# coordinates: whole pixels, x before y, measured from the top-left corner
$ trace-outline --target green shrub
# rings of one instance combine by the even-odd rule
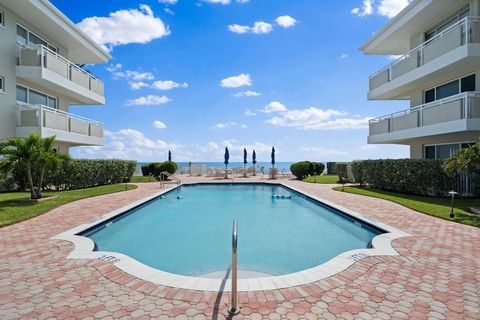
[[[351,163],[351,167],[352,173],[354,180],[354,182],[360,184],[360,185],[364,185],[365,181],[365,168],[366,166],[365,161],[354,161],[352,162]]]
[[[177,164],[175,162],[171,162],[168,161],[164,162],[160,165],[160,173],[163,172],[167,172],[170,174],[175,174],[178,168]]]
[[[141,171],[143,176],[152,176],[152,174],[150,170],[148,163],[147,165],[142,165],[141,167]]]
[[[15,191],[17,186],[16,185],[12,175],[8,173],[9,174],[1,173],[0,171],[0,192],[8,192]]]
[[[310,162],[306,161],[302,161],[302,162],[295,163],[290,166],[290,170],[294,176],[295,176],[299,179],[302,180],[308,176],[310,171]]]
[[[326,166],[322,163],[316,162],[303,161],[301,162],[295,163],[290,166],[290,170],[294,176],[301,180],[305,179],[306,177],[315,175],[319,175],[323,174],[325,167]]]
[[[313,175],[322,175],[324,173],[325,169],[325,164],[320,162],[315,162],[314,165],[314,170]]]
[[[339,179],[339,180],[341,183],[343,178],[344,179],[346,183],[348,180],[348,163],[337,162],[335,166],[335,171],[337,172]]]
[[[57,172],[51,173],[46,176],[43,187],[52,190],[70,190],[124,182],[126,178],[128,180],[132,177],[136,167],[136,161],[118,160],[101,160],[75,159],[64,162]],[[26,180],[26,176],[22,170],[14,170],[13,174],[16,184],[24,191],[27,185]]]
[[[415,159],[400,159],[396,160],[370,160],[364,161],[365,165],[365,182],[371,186],[377,188],[397,192],[424,195],[434,195],[445,196],[452,185],[452,180],[445,172],[443,168],[443,161],[437,160]]]

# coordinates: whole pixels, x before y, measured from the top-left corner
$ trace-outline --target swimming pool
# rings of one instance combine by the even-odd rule
[[[261,184],[202,184],[183,186],[80,234],[87,237],[95,242],[97,251],[117,252],[127,255],[142,263],[159,270],[186,276],[215,277],[224,273],[230,267],[231,241],[231,228],[233,220],[238,220],[239,228],[238,268],[245,277],[264,275],[282,275],[296,272],[317,266],[348,250],[367,248],[374,237],[386,231],[367,224],[296,192],[281,185]]]

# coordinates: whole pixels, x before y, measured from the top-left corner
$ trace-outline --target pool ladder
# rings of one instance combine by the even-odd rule
[[[237,283],[237,255],[238,233],[238,224],[237,220],[233,220],[232,241],[232,255],[231,260],[232,258],[231,265],[231,305],[229,311],[228,311],[230,315],[236,315],[241,311],[238,307]]]
[[[181,180],[174,175],[169,173],[165,171],[160,173],[160,187],[163,188],[164,188],[166,180],[169,178],[175,182],[177,186],[181,185]]]

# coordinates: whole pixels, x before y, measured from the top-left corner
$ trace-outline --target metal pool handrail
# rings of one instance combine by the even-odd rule
[[[239,312],[237,304],[238,303],[237,290],[237,255],[238,233],[238,224],[237,220],[233,220],[232,241],[232,250],[231,273],[231,304],[229,312],[231,314],[236,314]]]
[[[174,175],[173,175],[166,171],[160,173],[160,180],[161,188],[163,188],[165,184],[165,176],[168,178],[166,179],[170,178],[176,182],[176,183],[178,187],[181,183],[181,180]]]

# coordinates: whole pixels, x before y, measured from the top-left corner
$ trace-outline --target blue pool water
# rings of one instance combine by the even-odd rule
[[[239,224],[238,255],[239,269],[277,275],[295,272],[319,265],[348,250],[367,247],[371,239],[382,232],[366,225],[361,224],[351,218],[282,186],[262,184],[185,185],[112,221],[89,231],[85,235],[94,240],[99,251],[110,251],[123,253],[149,266],[172,273],[196,276],[229,269],[230,264],[232,221],[237,218]],[[292,198],[273,198],[272,195],[284,195]]]

